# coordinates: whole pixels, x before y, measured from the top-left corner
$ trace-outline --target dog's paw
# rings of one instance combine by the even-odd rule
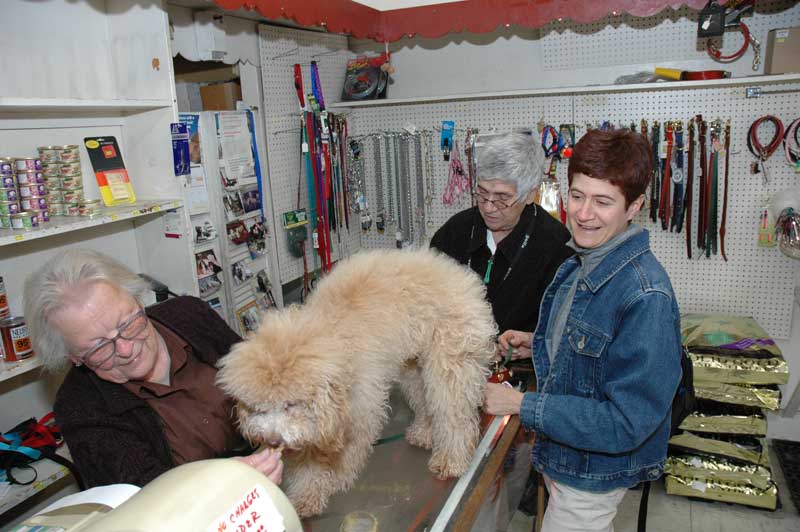
[[[429,470],[439,479],[445,479],[459,477],[465,473],[468,468],[468,464],[460,464],[450,461],[445,460],[443,461],[436,461],[432,457],[428,464]]]
[[[414,423],[408,427],[405,434],[405,438],[408,443],[412,445],[426,449],[431,449],[433,445],[433,433],[431,428]]]
[[[324,510],[327,502],[322,500],[317,497],[311,496],[307,496],[297,500],[292,499],[292,503],[297,514],[302,518],[306,518],[321,514]]]

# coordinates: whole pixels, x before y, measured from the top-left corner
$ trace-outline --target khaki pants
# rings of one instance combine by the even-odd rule
[[[543,475],[544,482],[549,494],[549,500],[545,513],[541,532],[581,532],[586,531],[613,532],[613,520],[616,515],[618,506],[627,491],[625,487],[605,493],[595,493],[578,490],[552,480],[548,476]]]

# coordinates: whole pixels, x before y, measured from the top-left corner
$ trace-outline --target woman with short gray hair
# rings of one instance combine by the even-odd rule
[[[543,293],[559,265],[573,253],[566,245],[570,236],[565,227],[534,202],[534,194],[544,175],[546,162],[541,146],[530,134],[517,132],[478,135],[473,153],[477,179],[473,196],[477,205],[453,215],[433,236],[430,246],[465,264],[483,278],[500,332],[510,329],[532,331],[537,324],[539,304]]]
[[[53,371],[72,364],[58,392],[53,409],[58,424],[86,487],[125,483],[141,486],[174,466],[193,461],[252,452],[236,427],[232,415],[233,401],[215,386],[216,363],[241,338],[202,300],[184,295],[144,309],[142,297],[149,285],[119,261],[90,249],[73,249],[56,254],[27,279],[24,292],[25,314],[29,322],[32,341],[45,366]],[[268,450],[240,458],[279,484],[283,466],[279,452]]]

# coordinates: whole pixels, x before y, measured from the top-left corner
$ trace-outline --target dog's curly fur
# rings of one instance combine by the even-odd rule
[[[440,478],[459,476],[467,470],[479,435],[478,414],[497,331],[482,283],[473,272],[442,255],[429,251],[391,251],[362,252],[338,264],[304,305],[266,314],[262,325],[253,337],[236,345],[221,362],[217,380],[221,388],[236,399],[239,425],[250,441],[271,445],[287,447],[284,488],[301,517],[322,513],[331,494],[350,488],[365,464],[388,416],[388,395],[393,382],[398,382],[416,416],[406,433],[408,443],[433,450],[428,467]]]

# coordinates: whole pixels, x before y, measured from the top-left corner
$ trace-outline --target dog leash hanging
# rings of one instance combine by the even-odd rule
[[[797,118],[787,127],[783,138],[784,154],[788,164],[794,167],[794,171],[800,173],[800,139],[798,136],[800,122],[800,118]],[[794,143],[794,147],[792,147],[792,142]]]
[[[729,55],[723,55],[721,51],[712,40],[709,40],[707,46],[707,52],[714,60],[725,63],[733,62],[743,56],[748,47],[752,45],[754,56],[752,64],[752,70],[757,71],[761,63],[760,54],[760,42],[753,37],[747,26],[743,22],[739,22],[738,28],[741,32],[743,37],[743,43],[739,50]]]
[[[457,143],[454,142],[449,165],[449,178],[442,196],[442,200],[443,204],[448,206],[460,201],[464,193],[469,191],[469,182],[458,155]]]
[[[779,147],[784,137],[784,125],[780,119],[772,115],[766,115],[759,118],[752,123],[748,131],[747,142],[748,150],[755,156],[757,160],[751,167],[751,173],[755,174],[763,170],[763,185],[769,184],[769,177],[766,162]],[[771,122],[774,126],[775,130],[772,138],[766,145],[762,144],[758,136],[758,131],[761,125],[766,122]]]
[[[669,225],[670,215],[670,199],[671,173],[674,137],[673,136],[674,129],[672,121],[666,121],[665,126],[666,156],[663,163],[663,169],[661,181],[661,189],[659,195],[659,207],[658,216],[661,222],[662,230],[667,230]]]
[[[684,191],[685,177],[683,167],[684,156],[683,127],[681,121],[676,121],[674,126],[675,148],[675,155],[672,170],[672,181],[674,185],[673,193],[672,216],[670,223],[670,232],[674,231],[680,233],[683,226],[683,214],[685,189]]]
[[[688,260],[692,258],[692,200],[694,181],[694,159],[695,133],[694,118],[690,118],[687,126],[689,137],[689,144],[687,166],[687,177],[685,201],[686,221],[686,238],[685,236],[687,255]]]
[[[305,163],[309,216],[309,222],[312,239],[312,247],[317,249],[318,243],[318,218],[315,188],[314,167],[311,153],[309,129],[313,119],[305,100],[303,86],[301,68],[299,64],[294,64],[294,82],[300,107],[302,113],[301,124],[301,149]],[[318,271],[317,253],[312,253],[314,260],[314,271]],[[307,270],[307,264],[305,256],[305,243],[303,243],[304,269]]]
[[[660,136],[660,128],[658,120],[653,122],[651,139],[654,161],[653,175],[651,180],[650,215],[650,220],[655,223],[658,219],[659,194],[660,190],[660,182],[661,164],[659,152]]]
[[[720,243],[720,250],[724,261],[728,261],[725,249],[726,219],[727,217],[728,191],[729,170],[730,152],[730,134],[731,128],[730,119],[728,119],[726,123],[724,135],[725,135],[724,147],[725,153],[724,183],[723,202],[722,214],[719,231]]]
[[[702,115],[698,114],[696,117],[699,136],[699,162],[700,166],[699,187],[698,202],[697,247],[702,250],[705,249],[706,219],[707,219],[706,204],[706,173],[707,169],[706,150],[707,123],[702,119]]]
[[[707,177],[708,187],[706,194],[707,223],[706,246],[705,250],[707,259],[712,254],[717,255],[717,221],[718,199],[718,163],[721,146],[720,142],[721,124],[719,120],[716,120],[710,124],[710,134],[711,140],[709,154],[709,169]]]

